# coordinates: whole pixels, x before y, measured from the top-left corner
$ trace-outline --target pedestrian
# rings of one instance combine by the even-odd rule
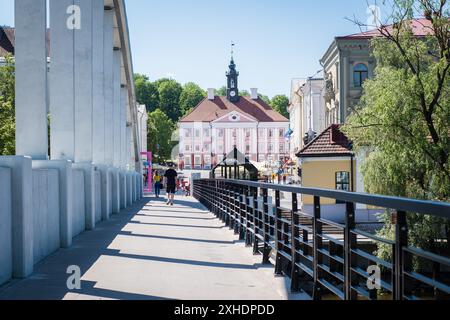
[[[174,204],[174,199],[176,191],[177,185],[176,179],[178,175],[177,171],[173,169],[173,165],[171,164],[168,169],[165,173],[164,178],[165,182],[166,190],[168,197],[167,205],[169,205],[173,206]]]
[[[156,198],[159,198],[161,189],[161,182],[162,178],[157,170],[155,173],[153,177],[155,193]]]

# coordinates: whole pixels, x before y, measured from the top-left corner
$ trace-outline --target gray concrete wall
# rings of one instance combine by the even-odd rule
[[[99,171],[95,171],[94,178],[95,183],[94,181],[95,188],[94,186],[95,200],[95,218],[96,222],[100,222],[102,219],[102,213],[101,192],[101,172]]]
[[[47,256],[60,248],[60,222],[59,175],[58,169],[34,169],[32,174],[33,200],[33,241],[34,263],[38,263]]]
[[[73,195],[73,203],[74,207],[72,219],[72,233],[73,237],[77,236],[85,230],[85,203],[84,172],[81,170],[73,170],[73,181],[74,185],[73,190],[74,194]]]
[[[0,168],[0,286],[12,277],[12,220],[11,197],[11,170],[7,168]]]

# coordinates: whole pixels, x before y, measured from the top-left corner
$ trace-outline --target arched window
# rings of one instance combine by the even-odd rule
[[[355,65],[353,74],[354,82],[354,86],[357,87],[362,87],[363,82],[368,78],[368,68],[365,64],[361,63],[356,65]]]

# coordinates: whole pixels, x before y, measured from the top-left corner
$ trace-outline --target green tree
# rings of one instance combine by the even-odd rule
[[[382,25],[379,30],[383,37],[372,41],[373,52],[377,62],[374,79],[366,81],[364,85],[364,95],[343,129],[354,142],[355,150],[371,150],[362,169],[367,191],[373,193],[431,200],[450,201],[450,169],[449,164],[450,142],[450,80],[449,76],[450,64],[450,24],[447,1],[417,1],[401,0],[394,11],[394,17],[412,17],[413,8],[420,8],[432,25],[432,33],[424,38],[414,36],[409,21],[399,18],[392,29]],[[438,218],[428,216],[408,214],[411,245],[434,251],[444,243],[434,241],[443,237],[447,238],[447,247],[450,243],[449,223]],[[387,213],[384,218],[385,227],[379,234],[392,239],[394,229]],[[383,257],[390,256],[390,248],[380,246],[379,255]]]
[[[183,90],[180,96],[180,100],[179,104],[183,115],[185,115],[198,105],[206,96],[206,92],[200,88],[197,84],[190,82],[183,86]]]
[[[13,57],[7,56],[4,66],[0,66],[0,155],[15,155],[15,69]]]
[[[271,104],[271,101],[269,97],[265,95],[261,94],[258,94],[258,97],[262,100],[269,105]]]
[[[155,82],[158,89],[159,97],[159,109],[165,113],[171,120],[175,122],[178,121],[182,114],[180,106],[180,97],[183,90],[182,86],[174,80],[170,79],[161,79]]]
[[[154,83],[150,82],[148,76],[140,74],[135,74],[134,77],[136,94],[136,98],[138,103],[146,105],[148,111],[151,112],[159,108],[159,93],[157,87]]]
[[[173,121],[163,112],[159,109],[149,113],[148,126],[148,146],[149,150],[153,151],[155,157],[158,162],[170,160],[171,154],[172,149],[174,145],[174,142],[172,142],[172,134],[175,129],[175,125]]]
[[[219,96],[226,96],[227,94],[227,88],[226,86],[222,86],[222,87],[216,90],[216,95]]]
[[[270,103],[270,105],[274,110],[278,112],[284,116],[288,118],[289,116],[288,110],[289,104],[289,99],[287,96],[283,95],[277,95],[273,97]]]

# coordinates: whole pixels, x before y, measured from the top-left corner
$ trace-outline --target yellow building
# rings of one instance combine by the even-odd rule
[[[301,150],[297,155],[300,160],[302,172],[302,186],[306,187],[352,191],[356,191],[356,187],[355,182],[357,178],[357,165],[351,142],[348,139],[339,129],[339,125],[332,125],[324,131]],[[303,196],[302,200],[304,206],[313,205],[313,197],[309,196]],[[321,198],[321,205],[337,205],[336,200]]]

